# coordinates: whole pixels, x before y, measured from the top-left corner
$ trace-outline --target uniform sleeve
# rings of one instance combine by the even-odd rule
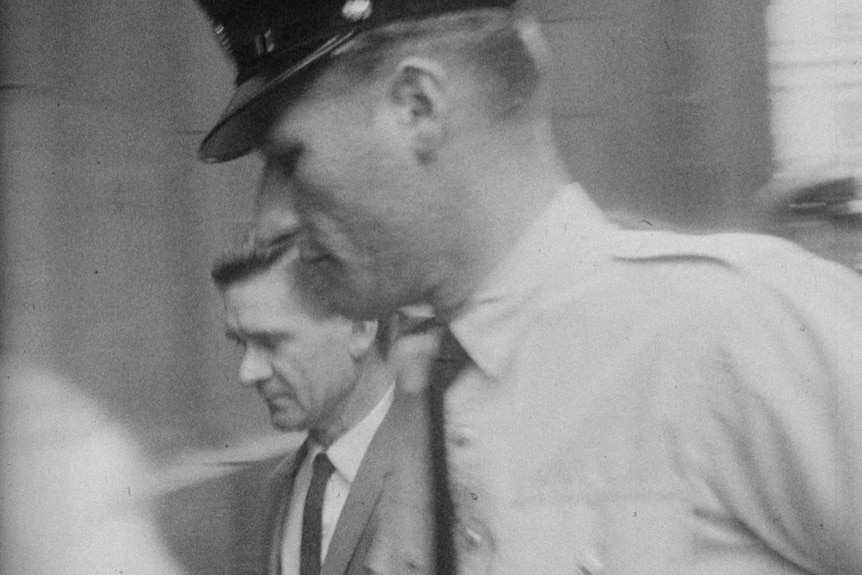
[[[711,320],[718,329],[715,355],[701,366],[695,391],[695,443],[692,478],[695,490],[698,553],[700,557],[719,556],[730,546],[763,546],[757,552],[776,554],[800,570],[813,573],[856,573],[862,571],[862,361],[862,324],[840,307],[848,292],[838,298],[828,276],[822,276],[822,289],[777,288],[778,282],[766,283],[746,278],[733,288],[733,295],[710,310]]]

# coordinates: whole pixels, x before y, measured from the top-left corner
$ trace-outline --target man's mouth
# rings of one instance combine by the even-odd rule
[[[274,394],[263,394],[264,401],[268,406],[273,407],[282,407],[283,405],[293,403],[294,399],[291,395],[282,393],[276,393]]]

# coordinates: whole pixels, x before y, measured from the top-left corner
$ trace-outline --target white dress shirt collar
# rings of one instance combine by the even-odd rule
[[[386,415],[393,401],[394,385],[385,394],[374,408],[356,425],[351,428],[334,442],[325,450],[336,471],[348,482],[352,484],[367,450],[376,432]],[[324,451],[320,445],[310,441],[309,446],[309,459],[313,459],[319,452]]]

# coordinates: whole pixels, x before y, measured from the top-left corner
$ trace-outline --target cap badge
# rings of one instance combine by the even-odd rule
[[[348,0],[344,5],[342,9],[342,14],[344,18],[350,21],[355,22],[369,18],[372,12],[372,4],[371,0]]]
[[[220,24],[215,24],[214,29],[215,33],[223,49],[229,53],[231,52],[231,45],[230,38],[224,26]]]

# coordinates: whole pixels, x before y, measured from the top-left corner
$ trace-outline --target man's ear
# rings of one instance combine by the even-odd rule
[[[352,325],[349,343],[349,353],[354,360],[357,360],[369,353],[375,345],[378,328],[378,321],[367,321],[353,320]]]
[[[449,81],[442,66],[432,60],[416,57],[404,59],[398,66],[389,86],[388,100],[400,129],[407,135],[411,148],[420,160],[427,161],[432,160],[443,141],[450,107]]]

